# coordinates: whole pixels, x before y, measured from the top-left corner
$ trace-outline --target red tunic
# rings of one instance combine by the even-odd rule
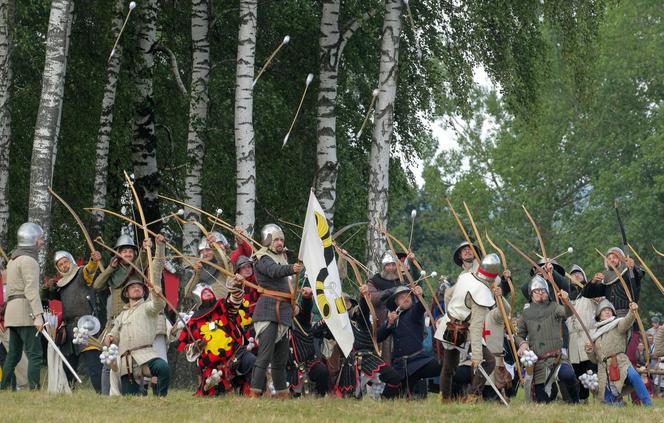
[[[249,393],[249,385],[245,379],[237,376],[231,366],[238,349],[248,341],[250,335],[247,328],[252,322],[248,309],[249,303],[245,300],[237,310],[223,299],[217,302],[210,310],[199,315],[194,314],[188,322],[188,326],[194,339],[190,336],[188,331],[183,330],[180,335],[177,349],[182,352],[186,345],[198,340],[205,340],[205,345],[202,352],[196,361],[201,373],[202,379],[195,396],[214,396],[238,388],[244,393]],[[224,373],[219,384],[205,390],[205,381],[211,374],[213,369],[218,369]]]

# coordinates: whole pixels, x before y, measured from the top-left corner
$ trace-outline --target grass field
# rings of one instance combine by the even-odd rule
[[[374,401],[370,399],[356,400],[330,398],[324,399],[303,399],[283,401],[268,399],[256,400],[232,396],[209,399],[193,398],[190,392],[173,390],[165,399],[150,396],[136,398],[100,397],[88,390],[80,390],[69,396],[52,396],[45,393],[17,392],[0,392],[0,421],[10,423],[64,422],[73,423],[102,422],[158,422],[169,423],[192,422],[308,422],[312,423],[333,422],[421,422],[425,421],[470,423],[477,422],[581,422],[585,423],[596,422],[606,423],[617,422],[654,423],[664,422],[664,400],[657,400],[655,407],[648,409],[629,405],[623,408],[608,407],[597,403],[586,405],[570,406],[562,404],[542,405],[526,404],[517,398],[509,408],[498,404],[486,403],[475,405],[456,404],[442,405],[434,395],[425,401]]]

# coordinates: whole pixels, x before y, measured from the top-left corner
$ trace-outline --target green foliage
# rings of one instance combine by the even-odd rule
[[[469,97],[472,111],[465,125],[457,126],[459,149],[442,153],[428,162],[424,175],[422,214],[414,242],[421,256],[436,258],[442,244],[449,248],[462,237],[442,199],[449,196],[459,213],[463,210],[461,200],[468,202],[481,231],[487,228],[492,238],[508,253],[508,263],[518,285],[526,281],[528,265],[511,251],[503,240],[509,239],[533,257],[541,251],[534,232],[521,207],[525,205],[538,222],[550,257],[562,253],[571,245],[576,251],[559,259],[567,269],[574,263],[580,264],[589,276],[604,269],[595,248],[603,252],[612,246],[623,246],[613,206],[616,200],[625,224],[628,238],[657,275],[663,273],[662,259],[655,256],[649,244],[657,245],[664,234],[660,222],[664,208],[661,104],[664,97],[661,74],[662,44],[660,24],[664,10],[660,5],[644,0],[611,5],[600,25],[591,19],[575,27],[580,31],[570,39],[568,19],[546,21],[541,33],[546,43],[543,52],[547,55],[536,70],[540,94],[527,110],[512,105],[513,99],[480,89],[474,90]],[[640,303],[646,311],[662,310],[658,292],[649,278],[644,278]],[[448,248],[447,253],[431,264],[447,272],[455,272]],[[599,12],[584,7],[581,11],[589,16]]]

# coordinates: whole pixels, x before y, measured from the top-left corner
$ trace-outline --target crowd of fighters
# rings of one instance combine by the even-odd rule
[[[37,333],[43,326],[43,301],[56,298],[62,302],[61,321],[56,341],[72,367],[84,366],[94,389],[103,395],[167,395],[172,372],[166,356],[170,342],[195,365],[198,384],[194,395],[213,396],[232,392],[252,397],[271,396],[281,398],[306,395],[387,398],[425,398],[428,392],[440,392],[443,401],[509,400],[523,381],[527,399],[545,404],[558,398],[569,403],[587,401],[592,393],[600,401],[619,405],[630,392],[634,403],[651,405],[652,380],[636,371],[643,365],[643,348],[652,348],[652,357],[664,356],[664,328],[649,330],[650,343],[644,344],[635,319],[643,271],[617,246],[607,250],[604,271],[589,278],[578,264],[566,271],[556,260],[540,260],[516,291],[510,273],[495,254],[478,255],[475,245],[463,241],[451,255],[461,273],[442,282],[436,293],[436,308],[424,304],[420,285],[404,283],[402,272],[411,272],[412,254],[384,253],[379,273],[359,283],[359,297],[343,294],[355,339],[351,354],[344,356],[315,308],[313,292],[307,281],[295,292],[302,264],[288,262],[283,231],[274,223],[261,230],[261,249],[255,250],[241,231],[235,231],[235,249],[219,232],[211,232],[198,244],[199,256],[184,283],[184,295],[193,305],[189,311],[171,311],[160,287],[166,258],[163,236],[144,240],[140,248],[129,235],[120,235],[111,260],[104,268],[101,253],[94,251],[86,264],[80,267],[70,253],[58,250],[53,258],[60,279],[41,285],[37,256],[43,245],[43,230],[34,223],[24,223],[17,232],[18,246],[11,252],[4,276],[2,339],[5,352],[1,388],[39,388],[43,349]],[[104,322],[95,344],[73,343],[80,318],[91,315]],[[117,345],[117,357],[100,361],[101,345]],[[516,295],[527,298],[523,310],[511,310]],[[343,260],[339,260],[340,274],[347,275]],[[504,316],[520,315],[506,324]]]

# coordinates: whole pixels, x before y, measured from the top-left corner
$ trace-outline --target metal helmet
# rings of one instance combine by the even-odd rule
[[[57,266],[58,261],[62,259],[62,258],[66,258],[70,261],[72,265],[75,265],[76,263],[74,258],[70,253],[66,251],[61,250],[56,252],[54,256],[54,264]]]
[[[492,283],[498,275],[500,271],[501,264],[500,259],[497,254],[492,253],[487,255],[483,257],[477,269],[474,273],[474,276],[479,280],[486,283]]]
[[[571,268],[569,273],[572,274],[577,273],[581,273],[583,277],[583,282],[586,283],[587,283],[587,277],[585,272],[579,265],[575,264],[571,267]]]
[[[224,235],[219,232],[215,231],[209,232],[210,233],[208,234],[213,236],[215,240],[215,242],[219,242],[223,244],[225,248],[229,248],[231,246],[230,245],[227,239]],[[199,251],[203,249],[211,248],[207,240],[207,237],[202,237],[201,241],[199,243],[198,249]]]
[[[116,241],[114,249],[117,251],[125,247],[130,247],[138,251],[138,247],[135,242],[133,238],[129,235],[123,234]]]
[[[135,275],[131,275],[126,282],[123,287],[121,293],[121,298],[125,304],[129,302],[127,291],[128,287],[135,284],[139,284],[143,286],[143,299],[147,299],[149,292],[146,284],[144,280],[139,276]]]
[[[619,256],[620,257],[625,257],[625,253],[624,252],[621,248],[617,247],[610,247],[605,254],[604,265],[604,266],[607,271],[611,271],[612,270],[608,263],[608,258],[610,254],[615,254]],[[622,262],[618,267],[620,271],[622,267]]]
[[[205,249],[209,249],[211,248],[206,238],[207,237],[202,237],[198,245],[198,250],[199,252]]]
[[[36,245],[38,239],[44,235],[44,232],[41,226],[35,223],[31,222],[27,222],[22,224],[19,228],[17,232],[17,241],[18,246],[27,247],[32,247]]]
[[[275,239],[285,239],[283,231],[278,225],[274,224],[266,224],[261,230],[261,244],[266,247],[269,247]]]
[[[253,265],[253,261],[250,258],[243,255],[240,255],[237,259],[235,265],[235,273],[239,272],[240,268],[243,266],[247,264]]]
[[[557,273],[561,275],[565,275],[565,269],[559,264],[557,260],[550,258],[548,260],[552,265],[554,269]],[[545,261],[542,259],[540,259],[537,264],[538,266],[543,268],[544,264],[545,266]],[[534,266],[530,271],[530,277],[534,276],[536,272],[536,268]]]
[[[532,295],[532,292],[537,289],[545,289],[548,295],[549,291],[549,286],[547,282],[543,277],[539,275],[535,275],[531,280],[528,287],[528,292],[529,296]]]
[[[595,315],[595,320],[598,321],[602,310],[606,308],[608,308],[612,310],[614,316],[616,316],[616,311],[614,306],[609,300],[605,299],[604,299],[596,306]]]
[[[392,311],[396,310],[398,307],[396,300],[399,294],[406,292],[411,292],[410,288],[403,286],[397,286],[399,287],[392,288],[388,291],[391,291],[385,300],[387,309]]]
[[[453,260],[456,265],[460,267],[462,266],[463,262],[461,258],[461,250],[465,247],[471,245],[468,241],[464,241],[459,244],[458,245],[454,251],[453,256]],[[472,244],[472,245],[477,253],[479,251],[478,247],[474,244]]]
[[[215,231],[213,231],[209,233],[209,234],[214,236],[216,241],[222,243],[226,248],[230,248],[230,244],[225,236],[219,232]]]
[[[381,260],[381,266],[383,267],[387,264],[393,263],[394,264],[398,263],[397,262],[397,258],[393,255],[391,251],[386,251],[388,252],[385,252]]]

